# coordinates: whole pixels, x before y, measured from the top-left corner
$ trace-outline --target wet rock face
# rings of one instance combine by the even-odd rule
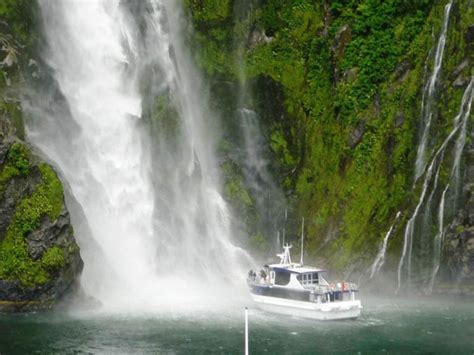
[[[474,294],[474,142],[472,134],[471,136],[471,142],[467,148],[467,153],[466,166],[464,174],[463,194],[465,197],[463,205],[457,217],[447,231],[445,248],[444,252],[446,260],[447,277],[446,281],[455,283],[456,292],[464,294]]]
[[[0,312],[21,312],[51,308],[69,292],[74,290],[83,267],[83,263],[74,236],[69,214],[64,203],[62,184],[51,167],[32,154],[30,148],[17,137],[15,129],[7,112],[0,112]]]
[[[52,172],[57,180],[53,170],[32,155],[28,173],[13,177],[6,182],[2,182],[0,198],[0,312],[13,312],[39,310],[53,307],[66,294],[75,289],[83,267],[83,263],[75,239],[68,212],[64,203],[64,197],[60,196],[60,209],[58,215],[52,218],[50,212],[42,213],[40,206],[36,206],[33,202],[44,200],[35,198],[40,191],[47,190],[44,175],[45,171]],[[18,231],[25,227],[25,221],[31,221],[25,215],[38,212],[39,220],[35,223],[31,222],[34,226],[31,231],[24,233]],[[10,169],[10,162],[6,161],[0,165],[0,173],[4,178],[6,169]],[[45,191],[43,198],[48,195]]]
[[[34,79],[37,66],[35,60],[31,58],[35,42],[37,38],[33,22],[35,3],[12,1],[4,5],[0,17],[0,176],[0,312],[18,312],[47,309],[53,307],[69,292],[74,290],[83,267],[82,261],[71,224],[70,217],[64,201],[63,186],[51,166],[35,155],[24,141],[24,128],[20,97],[25,96],[25,83]],[[23,43],[23,39],[29,39],[28,43]]]

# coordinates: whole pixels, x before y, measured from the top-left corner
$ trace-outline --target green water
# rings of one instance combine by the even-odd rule
[[[268,314],[250,307],[250,353],[268,353],[272,354],[287,353],[378,353],[382,352],[397,353],[457,353],[474,354],[474,301],[457,299],[421,299],[417,300],[365,298],[363,314],[359,320],[328,322],[320,322]],[[135,315],[110,315],[91,313],[70,312],[8,316],[0,316],[0,354],[40,352],[44,353],[76,352],[101,353],[209,353],[238,354],[243,352],[243,305],[237,304],[230,309],[180,314],[170,312]]]

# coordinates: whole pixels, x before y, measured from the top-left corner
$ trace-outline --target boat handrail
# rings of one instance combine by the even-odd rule
[[[358,285],[354,283],[346,282],[339,282],[337,283],[332,283],[328,285],[310,285],[312,286],[307,288],[310,289],[316,294],[324,294],[332,292],[341,292],[358,291]]]

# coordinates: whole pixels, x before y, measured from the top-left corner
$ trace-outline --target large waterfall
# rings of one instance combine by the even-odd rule
[[[79,1],[40,0],[46,46],[43,58],[52,73],[58,92],[50,88],[43,93],[43,102],[33,107],[28,128],[29,139],[57,166],[82,209],[94,242],[85,243],[85,237],[78,235],[85,263],[82,283],[86,291],[107,306],[127,307],[160,306],[169,302],[187,304],[213,296],[219,288],[216,284],[244,276],[241,267],[248,262],[248,255],[232,243],[228,209],[220,193],[220,181],[214,149],[218,127],[207,107],[205,90],[182,42],[183,15],[174,0],[154,0],[139,2],[120,2],[115,0]]]

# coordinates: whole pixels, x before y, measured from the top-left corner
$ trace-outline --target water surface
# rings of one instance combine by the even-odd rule
[[[250,349],[252,353],[290,354],[297,353],[376,353],[384,352],[407,353],[474,353],[474,309],[472,300],[460,299],[423,299],[413,300],[364,298],[365,307],[361,319],[349,321],[320,322],[268,314],[250,306]],[[243,304],[236,304],[228,309],[173,313],[168,311],[150,314],[118,315],[72,311],[10,316],[0,316],[0,353],[35,352],[46,353],[65,352],[114,353],[226,353],[237,354],[243,352]]]

